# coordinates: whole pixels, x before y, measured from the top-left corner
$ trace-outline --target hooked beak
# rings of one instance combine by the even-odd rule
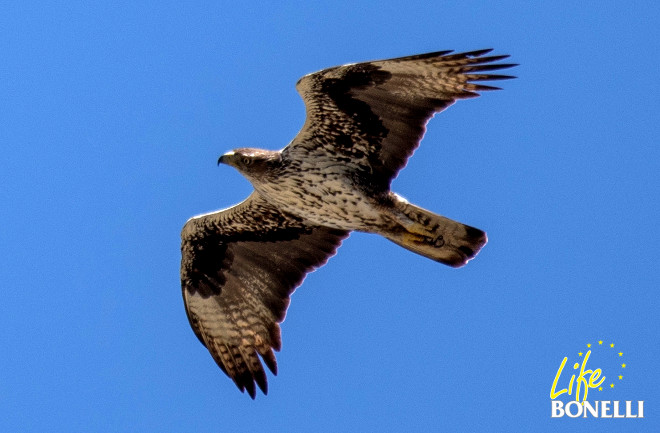
[[[217,164],[220,165],[221,163],[226,164],[230,163],[229,162],[230,156],[231,158],[234,154],[233,150],[232,152],[229,152],[219,157]]]

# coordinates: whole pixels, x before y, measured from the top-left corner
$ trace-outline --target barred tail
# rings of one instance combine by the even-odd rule
[[[403,213],[413,223],[405,225],[405,230],[399,230],[383,235],[388,239],[404,248],[428,258],[453,267],[461,267],[474,257],[487,242],[486,233],[480,230],[436,214],[401,200],[396,205],[397,209]]]

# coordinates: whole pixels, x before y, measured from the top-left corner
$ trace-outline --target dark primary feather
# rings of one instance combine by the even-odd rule
[[[296,138],[284,151],[290,159],[305,158],[311,153],[316,159],[346,157],[348,165],[354,171],[364,173],[375,190],[387,190],[392,180],[418,146],[425,132],[425,126],[434,113],[444,110],[458,99],[476,97],[478,91],[495,90],[499,88],[473,82],[514,78],[506,75],[486,74],[482,72],[512,67],[515,64],[493,63],[509,57],[505,55],[485,56],[491,49],[456,54],[446,51],[333,67],[303,77],[296,85],[306,105],[307,118],[304,126]]]
[[[181,275],[183,295],[190,324],[200,340],[208,349],[218,365],[235,383],[241,391],[247,390],[251,398],[255,397],[255,384],[267,394],[267,381],[265,372],[259,360],[259,354],[272,373],[277,374],[277,366],[273,350],[278,351],[281,347],[280,328],[278,324],[284,319],[290,296],[309,271],[324,264],[349,233],[345,231],[307,226],[298,219],[282,214],[264,201],[254,192],[247,200],[229,209],[192,219],[185,226],[182,233],[182,262]]]

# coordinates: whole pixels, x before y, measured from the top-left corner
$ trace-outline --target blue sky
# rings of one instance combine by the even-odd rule
[[[246,2],[42,2],[5,3],[0,9],[0,180],[3,300],[0,304],[0,423],[5,431],[440,431],[658,431],[660,399],[658,365],[659,206],[660,8],[651,2],[288,2],[284,4]],[[284,327],[279,376],[270,378],[270,393],[253,401],[236,390],[193,335],[185,316],[179,285],[179,231],[189,216],[236,204],[251,192],[250,184],[229,167],[216,167],[217,156],[234,147],[282,148],[304,123],[303,105],[293,86],[302,74],[339,64],[448,49],[472,50],[490,47],[512,56],[519,79],[500,83],[505,89],[457,104],[431,121],[423,144],[393,185],[396,191],[416,204],[488,231],[489,243],[467,267],[456,270],[434,263],[373,235],[353,234],[327,266],[310,275],[294,295]],[[590,390],[590,399],[646,401],[644,420],[550,419],[550,387],[564,355],[568,358],[564,387],[587,343],[594,344],[588,368],[602,367],[608,382],[619,374],[619,350],[628,366],[614,389]]]

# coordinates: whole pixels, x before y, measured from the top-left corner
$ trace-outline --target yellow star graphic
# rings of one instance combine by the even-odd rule
[[[623,367],[621,368],[626,368],[626,364],[625,363],[621,365]]]
[[[603,341],[601,340],[597,343],[600,345],[602,345]]]
[[[583,354],[581,351],[579,354],[580,358]]]
[[[590,348],[591,346],[590,342],[589,344],[588,342],[587,347]]]
[[[610,387],[613,388],[614,387],[614,383],[611,383]]]
[[[612,349],[614,347],[614,343],[611,343],[610,346]]]
[[[599,387],[598,390],[601,391],[604,389],[601,387]]]
[[[621,353],[620,351],[618,355],[621,357],[623,355],[622,351]]]
[[[619,380],[622,380],[622,377],[624,376],[620,375],[618,376]]]

